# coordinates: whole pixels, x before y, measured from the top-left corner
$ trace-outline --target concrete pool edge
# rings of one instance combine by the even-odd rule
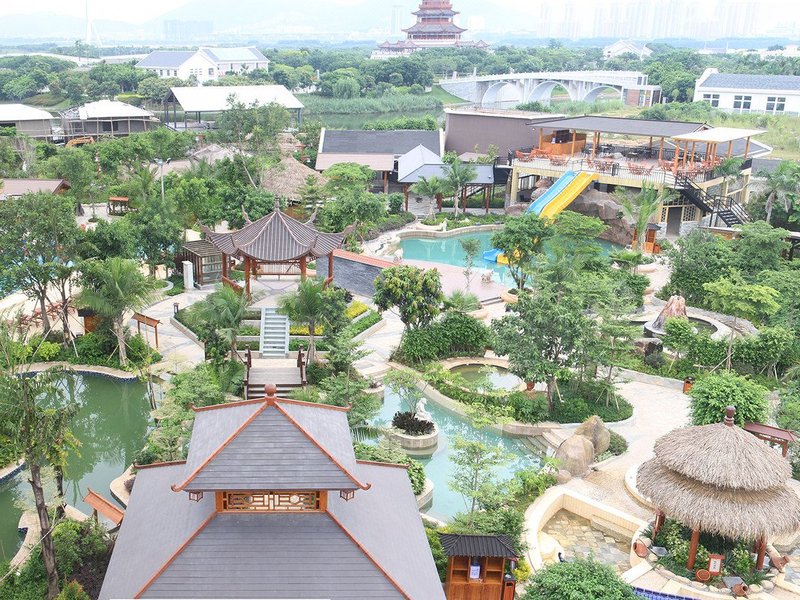
[[[62,367],[69,372],[81,375],[87,375],[111,378],[125,382],[136,382],[140,378],[135,374],[130,372],[115,368],[96,365],[75,365],[71,363],[58,361],[54,362],[42,362],[32,363],[27,367],[26,372],[36,374],[47,370],[54,367]]]

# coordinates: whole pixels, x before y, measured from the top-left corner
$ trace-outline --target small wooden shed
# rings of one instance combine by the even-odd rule
[[[511,575],[506,575],[506,561],[511,561],[512,569],[518,560],[510,539],[504,535],[482,535],[441,533],[440,537],[444,551],[449,558],[445,586],[445,593],[447,600],[514,600],[516,581]]]
[[[182,262],[187,261],[192,263],[194,271],[194,282],[198,286],[221,283],[223,274],[223,253],[210,242],[205,240],[198,240],[185,243],[181,251],[176,258],[176,268],[182,272]]]

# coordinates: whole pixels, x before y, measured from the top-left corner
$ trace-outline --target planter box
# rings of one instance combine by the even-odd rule
[[[505,302],[511,304],[516,304],[519,300],[518,295],[511,294],[507,291],[500,292],[500,298]]]
[[[388,432],[388,436],[392,439],[398,442],[401,447],[405,450],[417,452],[425,450],[432,450],[436,448],[438,444],[438,437],[439,433],[438,426],[434,425],[434,431],[430,434],[418,436],[407,435],[399,430],[393,428]]]

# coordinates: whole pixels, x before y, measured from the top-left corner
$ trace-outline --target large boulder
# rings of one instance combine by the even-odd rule
[[[560,445],[555,454],[555,458],[558,462],[560,468],[566,470],[573,476],[582,476],[587,472],[589,467],[593,462],[595,453],[594,446],[588,438],[582,435],[573,434]]]
[[[652,356],[661,352],[663,348],[663,343],[661,339],[657,338],[652,338],[643,337],[633,341],[635,351],[645,358]]]
[[[609,448],[610,440],[610,433],[603,421],[599,416],[594,415],[586,419],[575,431],[575,435],[582,435],[592,442],[594,449],[595,455],[601,454]]]
[[[634,229],[632,223],[622,216],[622,206],[612,194],[592,189],[589,189],[572,202],[568,209],[584,215],[601,219],[608,228],[599,237],[613,243],[625,246],[631,243]]]

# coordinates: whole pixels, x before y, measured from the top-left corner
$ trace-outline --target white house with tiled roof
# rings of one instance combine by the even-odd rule
[[[719,73],[718,69],[708,68],[696,82],[694,97],[695,102],[704,101],[716,108],[730,112],[743,113],[778,114],[800,114],[800,76],[784,75],[740,74]]]
[[[268,70],[269,61],[256,47],[217,48],[202,47],[195,51],[154,51],[136,64],[137,68],[148,70],[163,78],[175,77],[186,80],[193,76],[200,83],[217,80],[222,76],[229,73],[240,74],[244,72],[259,69]]]

